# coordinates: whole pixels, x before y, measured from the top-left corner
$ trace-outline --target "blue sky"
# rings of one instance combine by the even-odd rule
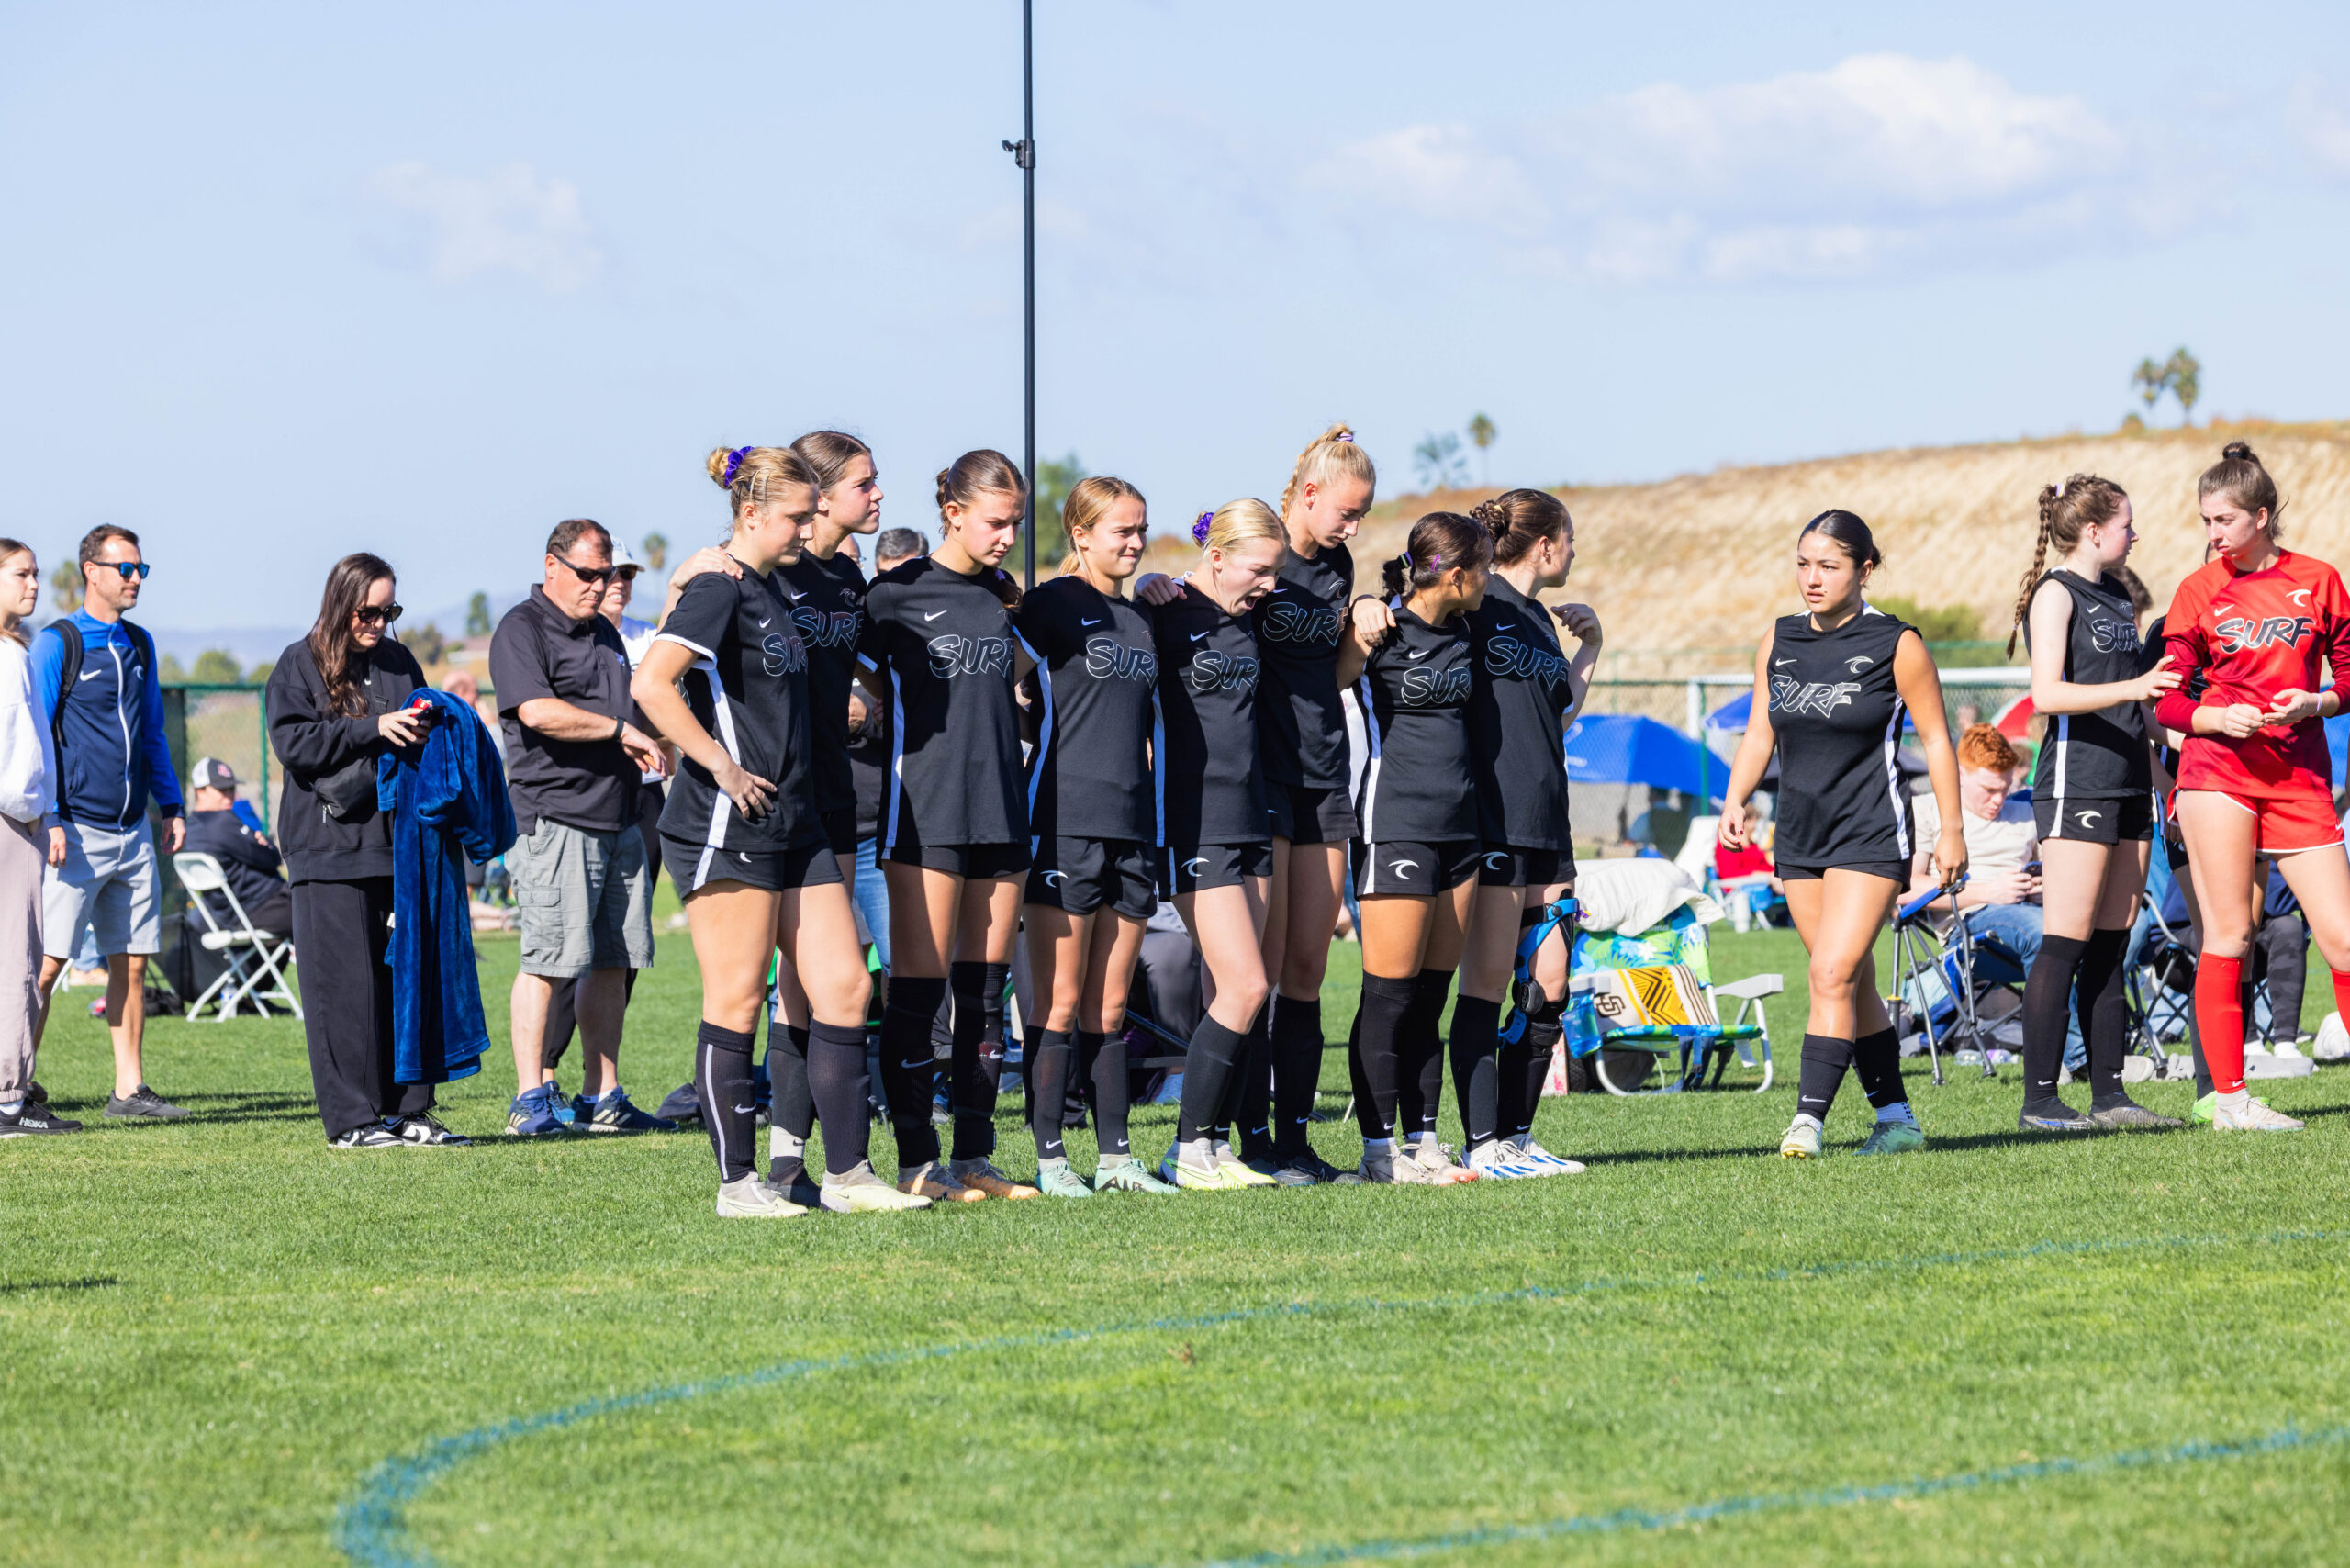
[[[1040,1],[1041,448],[1137,481],[1164,528],[1235,494],[1277,495],[1296,449],[1334,416],[1355,421],[1394,491],[1412,484],[1412,444],[1483,409],[1496,421],[1495,481],[1632,480],[1735,462],[2111,426],[2130,406],[2130,366],[2187,342],[2205,363],[2206,412],[2350,416],[2340,367],[2350,335],[2350,15],[2338,6],[1725,5],[1404,6]],[[545,528],[567,514],[693,543],[723,527],[704,451],[835,423],[878,450],[890,522],[932,525],[931,476],[962,448],[1020,445],[1018,174],[997,143],[1020,129],[1016,4],[929,5],[8,7],[0,30],[0,526],[54,557],[95,521],[126,521],[150,539],[149,622],[173,628],[306,625],[327,563],[353,547],[386,554],[419,611],[528,582]]]

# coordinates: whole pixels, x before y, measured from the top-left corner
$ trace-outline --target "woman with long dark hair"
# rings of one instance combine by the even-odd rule
[[[393,568],[377,555],[361,552],[342,558],[330,571],[314,629],[280,654],[266,688],[270,739],[284,771],[276,832],[291,880],[293,935],[301,971],[306,1033],[317,1103],[330,1148],[353,1150],[468,1143],[435,1118],[433,1084],[396,1082],[393,1074],[393,976],[385,964],[394,905],[391,823],[376,807],[376,761],[385,751],[421,740],[424,720],[406,705],[425,682],[420,665],[390,633],[400,613]]]
[[[1750,724],[1733,762],[1718,836],[1733,851],[1751,843],[1755,818],[1748,803],[1775,749],[1782,765],[1775,856],[1790,913],[1809,955],[1809,1012],[1802,1050],[1797,1110],[1778,1152],[1790,1159],[1818,1157],[1825,1116],[1849,1068],[1857,1070],[1876,1121],[1858,1152],[1874,1155],[1913,1152],[1925,1145],[1901,1079],[1897,1036],[1876,985],[1872,950],[1909,877],[1913,821],[1896,761],[1906,714],[1911,718],[1927,761],[1942,826],[1931,862],[1942,888],[1956,888],[1967,865],[1956,765],[1935,667],[1918,630],[1866,604],[1863,589],[1883,559],[1866,522],[1852,512],[1831,509],[1805,524],[1796,546],[1796,579],[1807,612],[1780,618],[1758,647]]]

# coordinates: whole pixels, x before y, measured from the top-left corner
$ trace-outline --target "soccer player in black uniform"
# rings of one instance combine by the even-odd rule
[[[1572,893],[1575,875],[1563,742],[1565,724],[1588,682],[1604,640],[1600,622],[1587,604],[1544,607],[1535,595],[1565,583],[1574,554],[1572,521],[1556,497],[1541,490],[1514,489],[1483,502],[1470,514],[1494,534],[1494,561],[1483,599],[1470,618],[1472,681],[1468,716],[1481,838],[1478,881],[1451,1020],[1450,1052],[1469,1167],[1483,1177],[1538,1177],[1582,1172],[1581,1163],[1554,1157],[1533,1139],[1532,1126],[1563,1014],[1572,924],[1554,920],[1531,956],[1508,1037],[1500,1039],[1499,1019],[1522,940],[1545,924],[1545,912]],[[1579,640],[1571,661],[1550,623],[1554,618]]]
[[[979,1197],[1035,1198],[1036,1188],[1010,1181],[993,1167],[993,1113],[1002,1057],[1003,1001],[1030,848],[1016,687],[1035,663],[1012,622],[1020,589],[998,565],[1016,539],[1026,487],[1018,468],[998,452],[967,452],[936,479],[942,539],[931,554],[878,577],[868,589],[859,650],[863,682],[890,714],[891,755],[879,849],[890,893],[892,971],[882,1024],[881,1057],[904,1191],[961,1202]],[[954,998],[951,1092],[954,1147],[943,1170],[930,1115],[933,1020],[948,991]]]
[[[712,452],[708,472],[729,494],[734,529],[727,551],[743,568],[740,577],[712,572],[688,581],[632,680],[634,700],[681,755],[660,823],[664,861],[685,902],[705,988],[696,1071],[698,1095],[722,1172],[717,1212],[728,1217],[781,1217],[807,1212],[759,1178],[750,1054],[770,957],[779,946],[800,977],[812,1010],[808,1071],[828,1150],[822,1205],[840,1211],[928,1206],[882,1182],[867,1162],[867,1093],[864,1021],[869,989],[846,891],[814,808],[807,649],[792,622],[778,568],[797,555],[819,491],[810,466],[789,449],[747,447]]]
[[[2034,710],[2047,723],[2035,765],[2033,801],[2042,862],[2043,938],[2026,983],[2022,1129],[2067,1132],[2100,1126],[2177,1126],[2130,1099],[2120,1077],[2129,1041],[2123,960],[2147,870],[2154,819],[2149,703],[2180,681],[2165,658],[2147,667],[2129,591],[2116,576],[2134,541],[2132,509],[2125,493],[2109,479],[2079,474],[2041,490],[2036,553],[2018,601],[2016,622],[2030,651]],[[2065,1105],[2057,1094],[2068,1004],[2076,1006],[2091,1073],[2091,1109],[2087,1116]],[[2052,545],[2061,557],[2055,568],[2042,572]]]
[[[1791,914],[1809,954],[1810,1005],[1801,1058],[1798,1110],[1779,1150],[1784,1158],[1817,1158],[1824,1118],[1848,1066],[1856,1068],[1877,1119],[1861,1154],[1902,1153],[1925,1146],[1901,1081],[1897,1036],[1877,990],[1872,948],[1909,875],[1913,823],[1897,763],[1905,714],[1910,715],[1927,762],[1942,825],[1932,864],[1945,890],[1963,879],[1967,857],[1959,804],[1957,769],[1935,667],[1916,629],[1866,605],[1864,585],[1883,559],[1864,521],[1847,510],[1830,510],[1808,521],[1797,541],[1796,579],[1807,613],[1780,618],[1759,648],[1749,725],[1734,760],[1719,831],[1720,842],[1736,850],[1751,842],[1754,819],[1748,803],[1776,747],[1780,767],[1775,858]]]
[[[1362,982],[1351,1063],[1363,1152],[1358,1180],[1439,1185],[1474,1178],[1438,1143],[1435,1126],[1444,1070],[1437,1026],[1463,946],[1480,865],[1480,823],[1467,711],[1473,682],[1469,620],[1486,595],[1494,540],[1485,525],[1452,512],[1424,515],[1413,527],[1405,552],[1382,571],[1393,623],[1376,641],[1353,625],[1337,661],[1340,678],[1356,681],[1365,725],[1367,759],[1356,796],[1353,873],[1361,912]],[[1399,1101],[1408,1148],[1395,1144]]]
[[[1131,1152],[1128,1135],[1128,1069],[1124,1049],[1104,1049],[1107,1038],[1122,1034],[1129,986],[1155,899],[1151,734],[1158,660],[1149,619],[1123,591],[1139,562],[1148,527],[1144,497],[1125,480],[1097,476],[1079,481],[1063,504],[1068,571],[1023,596],[1015,621],[1035,657],[1035,742],[1028,766],[1027,800],[1033,861],[1027,875],[1024,914],[1031,982],[1043,1025],[1027,1064],[1040,1192],[1074,1199],[1109,1189],[1171,1193]],[[1100,1159],[1091,1187],[1071,1169],[1061,1135],[1072,1072],[1091,1081]]]
[[[1306,1139],[1322,1066],[1323,1033],[1319,997],[1344,889],[1347,846],[1354,832],[1347,725],[1335,664],[1348,620],[1360,619],[1368,635],[1383,634],[1391,621],[1383,599],[1371,596],[1348,606],[1356,575],[1348,545],[1374,501],[1375,467],[1346,424],[1329,427],[1301,453],[1281,498],[1281,519],[1286,551],[1275,586],[1252,614],[1265,689],[1258,709],[1259,744],[1272,818],[1272,858],[1264,948],[1266,971],[1276,980],[1274,1000],[1252,1039],[1238,1093],[1241,1154],[1256,1170],[1289,1185],[1334,1180],[1341,1172],[1314,1153]],[[1167,580],[1153,573],[1137,583],[1136,598],[1157,603]]]
[[[1272,1179],[1220,1149],[1214,1132],[1229,1115],[1245,1043],[1261,1014],[1269,990],[1261,952],[1271,850],[1256,715],[1261,664],[1248,613],[1271,589],[1283,552],[1280,521],[1261,500],[1233,500],[1194,522],[1193,535],[1205,548],[1201,565],[1184,577],[1178,597],[1148,610],[1158,666],[1158,722],[1154,732],[1157,868],[1160,893],[1174,902],[1203,958],[1207,1007],[1188,1045],[1175,1142],[1159,1169],[1160,1178],[1179,1187],[1209,1190],[1272,1184]]]

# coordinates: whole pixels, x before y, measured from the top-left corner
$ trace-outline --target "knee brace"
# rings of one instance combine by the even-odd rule
[[[1532,967],[1535,955],[1554,930],[1561,933],[1571,956],[1579,924],[1579,905],[1572,896],[1563,896],[1550,903],[1521,913],[1521,935],[1513,964],[1511,999],[1513,1016],[1500,1036],[1505,1044],[1516,1044],[1530,1025],[1555,1025],[1562,1019],[1568,999],[1565,994],[1552,999],[1534,977]]]

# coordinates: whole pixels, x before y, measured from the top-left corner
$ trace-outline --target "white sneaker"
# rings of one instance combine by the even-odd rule
[[[2280,1114],[2241,1089],[2235,1095],[2219,1095],[2213,1112],[2214,1130],[2228,1131],[2287,1132],[2303,1130],[2306,1123]]]
[[[1432,1135],[1421,1137],[1413,1143],[1410,1152],[1412,1159],[1427,1171],[1433,1184],[1454,1184],[1476,1180],[1478,1174],[1455,1159],[1449,1148],[1443,1145]]]
[[[1583,1162],[1558,1156],[1546,1148],[1529,1135],[1521,1139],[1516,1140],[1525,1156],[1533,1161],[1547,1167],[1545,1174],[1562,1175],[1585,1173],[1586,1168]]]
[[[2280,1040],[2271,1046],[2269,1054],[2280,1058],[2303,1059],[2305,1055],[2293,1041]]]
[[[821,1191],[821,1205],[825,1211],[839,1214],[921,1210],[933,1206],[931,1198],[901,1190],[880,1179],[868,1161],[863,1161],[846,1173],[824,1175]]]
[[[779,1218],[798,1217],[811,1211],[794,1203],[757,1176],[751,1176],[721,1185],[717,1195],[715,1210],[720,1217]]]

